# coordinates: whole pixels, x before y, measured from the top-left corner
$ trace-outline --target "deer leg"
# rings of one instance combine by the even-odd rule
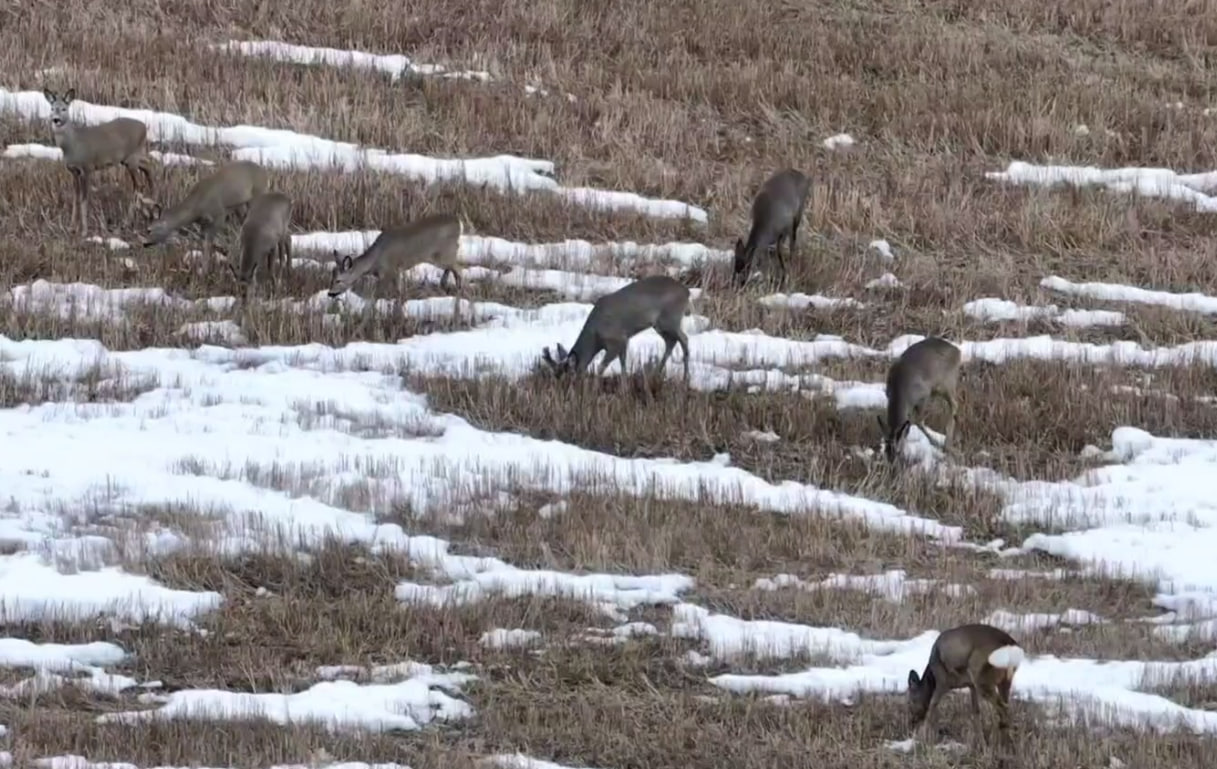
[[[683,375],[684,384],[688,386],[690,377],[689,368],[689,360],[688,341],[687,336],[682,329],[677,328],[675,332],[676,339],[682,351]]]
[[[133,190],[138,195],[141,191],[138,160],[132,156],[123,162],[123,166],[127,172],[131,182]]]
[[[463,282],[460,270],[453,266],[452,271],[454,283],[454,302],[459,314],[460,306],[464,292]],[[474,320],[474,309],[471,301],[469,304],[470,322],[472,324]]]
[[[776,255],[780,271],[779,286],[785,287],[787,279],[787,270],[785,257],[782,254],[781,248],[782,238],[779,238],[773,247]],[[789,239],[787,239],[787,249],[789,252]]]
[[[74,170],[70,169],[72,181],[72,197],[71,210],[72,226],[78,229],[80,221],[79,217],[80,195],[79,174]]]
[[[664,340],[665,344],[665,350],[658,364],[658,371],[662,374],[670,357],[676,345],[676,338],[667,332],[656,329]]]
[[[461,277],[459,271],[453,267],[444,267],[440,282],[441,288],[443,288],[448,277],[451,275],[454,292],[459,292],[461,289]]]
[[[264,272],[271,287],[273,293],[277,286],[278,278],[278,268],[280,245],[276,242],[272,247],[268,249],[265,255],[265,259]]]
[[[88,185],[88,176],[86,172],[80,169],[74,169],[72,172],[74,177],[76,206],[76,210],[81,236],[81,237],[87,237],[87,207]]]
[[[453,316],[455,320],[460,320],[460,300],[456,290],[459,286],[458,279],[454,270],[449,267],[444,267],[440,278],[439,285],[441,289],[453,296],[454,302],[454,311]],[[454,288],[451,292],[447,287],[447,282],[450,275],[453,277]]]
[[[204,225],[203,230],[203,237],[204,241],[203,248],[203,261],[210,265],[214,250],[214,243],[216,232],[218,228],[220,220],[208,220]]]
[[[992,703],[997,713],[999,733],[1003,742],[1008,738],[1009,720],[1008,707],[1009,681],[1008,679],[998,684],[989,684],[984,691],[985,699]],[[987,735],[984,734],[979,715],[976,716],[978,729],[980,729],[986,743],[988,742]]]
[[[138,171],[140,170],[134,159],[129,159],[122,164],[127,172],[132,185],[134,197],[130,205],[127,209],[127,214],[128,220],[132,219],[136,209],[146,210],[149,198],[142,194]]]
[[[597,368],[597,378],[602,377],[608,366],[616,359],[617,353],[615,349],[608,349]]]
[[[983,690],[981,685],[971,670],[968,670],[968,687],[975,734],[979,736],[983,742],[985,739],[979,701],[982,691],[987,700],[989,696],[987,689]]]
[[[615,341],[606,345],[606,353],[598,369],[597,374],[598,377],[602,376],[610,364],[615,360],[620,360],[622,371],[622,381],[626,374],[626,361],[625,356],[628,342],[617,342]]]
[[[924,426],[919,418],[915,419],[910,419],[910,422],[919,429],[928,441],[936,448],[940,450],[945,450],[944,443],[934,438]]]
[[[1004,733],[1008,732],[1009,726],[1009,706],[1012,678],[1007,675],[997,685],[997,696],[993,702],[998,713],[999,729]]]
[[[937,742],[937,707],[940,700],[946,691],[945,687],[940,686],[936,686],[927,708],[927,714],[923,726],[924,736],[931,745]]]
[[[942,450],[943,446],[942,442],[934,438],[926,428],[923,423],[922,409],[921,404],[912,408],[908,418],[909,423],[918,428],[930,444],[936,448]]]
[[[1005,675],[1001,681],[996,683],[979,680],[977,674],[969,669],[969,687],[971,691],[973,718],[975,728],[982,742],[988,744],[988,736],[985,731],[978,701],[978,695],[983,697],[993,705],[998,714],[999,728],[1004,736],[1008,725],[1007,705],[1011,680]]]
[[[944,400],[949,410],[949,415],[945,433],[944,449],[949,449],[953,444],[953,440],[957,408],[957,401],[953,393],[943,390],[940,394],[941,399]]]
[[[144,179],[147,195],[151,198],[154,193],[154,185],[150,167],[151,163],[151,159],[145,154],[141,153],[138,163],[138,167]]]

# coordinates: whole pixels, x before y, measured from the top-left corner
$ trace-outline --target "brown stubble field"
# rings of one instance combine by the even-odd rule
[[[997,184],[983,177],[1012,161],[1206,170],[1217,166],[1217,105],[1209,68],[1217,21],[1200,3],[946,1],[583,3],[566,0],[379,3],[55,1],[0,7],[0,88],[74,87],[86,102],[180,113],[198,124],[278,127],[403,152],[456,157],[511,153],[554,160],[560,181],[691,202],[710,211],[710,226],[561,205],[544,194],[512,197],[455,183],[427,186],[390,174],[272,171],[273,185],[293,196],[297,231],[375,229],[431,211],[458,210],[480,234],[521,241],[698,241],[723,250],[746,234],[749,197],[769,172],[792,164],[815,178],[792,290],[865,300],[867,309],[778,310],[758,305],[763,288],[724,294],[725,270],[688,277],[709,287],[696,309],[720,327],[808,339],[825,333],[877,347],[906,332],[972,340],[1038,334],[1079,341],[1175,345],[1214,336],[1213,318],[1130,305],[1126,326],[1077,330],[1045,321],[986,323],[963,315],[961,305],[981,297],[1082,308],[1100,305],[1039,289],[1045,275],[1217,294],[1211,218],[1175,204],[1094,190],[1046,191]],[[489,754],[512,753],[600,769],[815,766],[862,769],[988,765],[993,752],[891,751],[882,742],[907,737],[901,699],[859,696],[850,705],[727,694],[706,682],[715,673],[798,671],[814,660],[752,658],[700,667],[687,662],[695,643],[663,634],[672,620],[661,605],[633,611],[661,633],[603,646],[583,637],[606,618],[575,599],[499,598],[457,607],[401,605],[392,592],[401,579],[428,579],[408,560],[333,543],[306,561],[275,554],[223,557],[208,549],[207,510],[144,509],[121,524],[137,534],[155,525],[192,532],[199,546],[166,559],[126,548],[120,563],[174,588],[221,591],[226,605],[202,621],[206,635],[95,622],[7,625],[3,634],[43,642],[117,641],[133,655],[117,672],[178,687],[294,692],[313,684],[318,665],[471,662],[480,678],[466,690],[477,718],[406,734],[376,735],[254,723],[183,721],[128,726],[96,723],[96,715],[139,706],[132,692],[113,698],[72,689],[0,701],[16,766],[62,753],[149,766],[258,767],[339,760],[472,768]],[[497,556],[521,568],[690,575],[698,586],[685,598],[736,617],[839,626],[872,638],[903,638],[1003,611],[1021,613],[1086,609],[1112,621],[1154,615],[1153,586],[1116,578],[992,579],[991,567],[1046,570],[1073,565],[1041,554],[1004,559],[867,527],[850,518],[769,514],[738,506],[639,498],[589,484],[552,517],[537,512],[552,500],[522,490],[504,505],[477,499],[459,516],[418,516],[403,503],[353,488],[345,502],[413,532],[447,538],[462,552]],[[912,474],[901,477],[856,458],[850,448],[878,443],[874,414],[787,392],[578,389],[547,380],[425,378],[405,371],[406,386],[483,429],[521,432],[624,456],[706,461],[718,454],[770,481],[793,480],[867,497],[963,528],[970,540],[1019,542],[1029,531],[1000,519],[1001,496]],[[1108,445],[1114,425],[1133,424],[1157,435],[1212,436],[1217,410],[1194,399],[1217,388],[1211,368],[1157,368],[1146,391],[1146,371],[1026,360],[967,368],[957,433],[969,462],[1018,478],[1069,479],[1087,466],[1081,448]],[[69,173],[44,159],[0,159],[0,279],[8,286],[44,281],[158,287],[191,301],[235,292],[226,269],[186,267],[183,246],[117,252],[79,242],[72,228]],[[1208,767],[1213,746],[1199,737],[1059,724],[1049,708],[1016,704],[1017,767]],[[113,350],[192,345],[176,331],[187,321],[236,317],[230,312],[150,306],[130,309],[127,324],[2,309],[0,332],[11,338],[92,337]],[[495,73],[494,83],[388,77],[375,72],[274,63],[207,50],[228,39],[266,39],[383,53]],[[467,320],[346,317],[341,324],[264,305],[241,322],[250,345],[383,341],[468,327]],[[1192,659],[1212,650],[1203,642],[1167,643],[1142,622],[1020,633],[1029,652],[1117,659]],[[835,573],[872,574],[894,569],[976,589],[962,598],[937,589],[896,602],[860,591],[754,590],[754,581],[787,572],[813,582]],[[31,375],[0,379],[0,404],[133,400],[149,385],[97,376],[71,392]],[[136,224],[123,221],[129,182],[117,171],[100,175],[92,209],[114,223],[105,234],[136,242]],[[557,300],[555,294],[469,282],[467,298],[525,307]],[[813,370],[843,380],[880,381],[884,360],[826,359]],[[495,627],[539,630],[545,651],[489,648],[478,641]],[[175,166],[154,171],[161,202],[180,199],[200,170]],[[50,142],[49,124],[0,118],[3,143]],[[284,280],[278,295],[301,299],[326,287],[327,273],[300,270]],[[1217,693],[1180,681],[1160,689],[1179,702],[1212,703]],[[952,739],[967,741],[965,694],[945,703]],[[284,475],[265,486],[307,495],[307,480]],[[863,287],[889,270],[905,285],[891,292]],[[858,143],[830,152],[820,142],[844,130]],[[407,286],[402,299],[444,295],[435,286]],[[888,264],[867,243],[889,240],[897,259]],[[536,80],[552,93],[524,98],[520,85]],[[778,432],[777,444],[748,439],[752,430]],[[188,150],[218,160],[223,150]]]

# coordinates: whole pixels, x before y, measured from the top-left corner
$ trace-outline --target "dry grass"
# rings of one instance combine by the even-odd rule
[[[873,465],[854,456],[853,448],[877,446],[881,436],[872,410],[838,409],[830,397],[808,398],[793,392],[746,393],[742,387],[726,391],[687,393],[672,383],[657,383],[637,372],[623,385],[616,376],[597,383],[554,382],[543,374],[516,383],[490,377],[476,380],[430,378],[411,382],[440,410],[459,412],[482,429],[519,431],[544,439],[557,439],[628,457],[674,456],[700,462],[727,451],[733,463],[774,482],[790,479],[871,495],[901,493],[910,480],[905,475],[877,475]],[[1108,445],[1113,426],[1134,423],[1153,433],[1200,437],[1217,430],[1217,409],[1188,395],[1210,393],[1214,372],[1200,368],[1168,367],[1148,373],[1125,369],[1086,368],[1029,360],[1000,364],[970,363],[956,424],[962,450],[975,462],[1021,478],[1044,477],[1059,479],[1077,475],[1087,464],[1078,454],[1086,445]],[[885,360],[855,359],[835,362],[828,376],[843,380],[882,381]],[[758,441],[749,435],[755,431],[776,433],[777,442]],[[941,425],[942,416],[933,411],[929,425]],[[561,397],[564,409],[552,409],[553,397]],[[1080,391],[1095,397],[1075,398]]]
[[[882,349],[895,335],[936,333],[972,340],[1042,333],[1081,342],[1174,345],[1215,336],[1212,316],[1073,299],[1039,288],[1045,275],[1217,294],[1210,219],[1179,205],[1093,190],[1047,191],[1002,186],[983,177],[1012,160],[1202,170],[1217,166],[1217,96],[1197,52],[1217,43],[1217,18],[1195,3],[990,1],[654,4],[625,0],[598,9],[572,0],[297,4],[61,1],[0,7],[0,88],[73,87],[88,102],[179,112],[198,124],[275,126],[396,151],[452,157],[512,153],[555,160],[560,181],[685,200],[710,210],[710,226],[567,206],[546,195],[512,196],[449,182],[425,187],[400,175],[272,171],[273,186],[294,197],[296,231],[373,229],[435,210],[459,211],[478,233],[522,241],[695,240],[723,249],[746,232],[749,198],[765,175],[786,164],[810,171],[817,183],[790,291],[856,297],[867,307],[794,312],[761,307],[762,286],[724,293],[725,267],[685,276],[709,291],[696,307],[719,327],[810,339],[825,332]],[[139,705],[71,690],[0,705],[17,766],[54,753],[154,765],[258,767],[317,759],[402,762],[417,767],[473,767],[477,758],[500,750],[604,769],[796,765],[866,769],[986,764],[991,754],[891,753],[881,742],[907,736],[897,698],[863,697],[852,706],[722,695],[705,678],[728,667],[690,668],[682,660],[692,643],[658,636],[604,648],[579,639],[608,620],[574,599],[496,598],[460,607],[402,607],[391,592],[400,579],[431,580],[403,559],[327,544],[307,562],[262,554],[234,560],[198,550],[128,564],[173,587],[222,591],[226,607],[203,620],[208,635],[64,622],[6,626],[3,634],[55,642],[117,641],[134,656],[119,672],[178,688],[218,686],[244,691],[299,691],[320,665],[474,661],[480,680],[467,692],[479,716],[459,725],[387,737],[253,723],[171,722],[130,727],[96,724],[96,713]],[[1112,621],[1101,626],[1024,634],[1031,652],[1111,658],[1196,658],[1212,644],[1168,644],[1136,619],[1155,613],[1148,586],[1091,576],[1056,581],[988,579],[989,567],[1055,568],[1046,555],[1005,560],[868,528],[849,518],[768,515],[743,506],[629,497],[609,488],[573,493],[559,514],[538,513],[552,498],[513,492],[514,505],[486,515],[418,517],[400,505],[383,519],[451,540],[459,552],[494,554],[522,568],[688,574],[698,581],[689,599],[740,617],[845,626],[868,637],[900,637],[1005,610],[1016,613],[1086,609]],[[988,491],[877,471],[852,453],[878,441],[873,414],[790,393],[686,392],[674,384],[557,385],[545,378],[461,380],[407,376],[406,385],[481,428],[517,431],[625,456],[705,461],[718,454],[772,482],[793,480],[881,500],[964,529],[969,538],[1020,541],[1025,531],[1000,519],[1002,500]],[[1128,423],[1164,436],[1213,436],[1217,409],[1196,399],[1217,389],[1217,374],[1204,366],[1137,370],[1019,361],[967,366],[957,433],[970,462],[1018,478],[1069,479],[1088,467],[1078,452]],[[0,282],[79,281],[108,287],[159,286],[182,300],[235,294],[227,269],[186,264],[193,243],[115,251],[74,237],[68,172],[48,160],[0,159]],[[467,320],[348,314],[337,319],[260,302],[246,316],[193,304],[130,306],[123,321],[0,308],[0,332],[12,339],[94,338],[112,350],[192,345],[178,330],[191,321],[237,319],[250,345],[386,341],[467,327]],[[1025,703],[1016,708],[1020,768],[1106,765],[1208,767],[1212,747],[1196,737],[1064,726]],[[264,38],[385,53],[494,73],[491,84],[253,61],[207,50],[229,38]],[[33,371],[0,374],[0,405],[130,401],[150,387],[97,369],[68,387]],[[937,591],[895,602],[853,590],[754,590],[755,580],[789,572],[813,583],[830,574],[892,570],[974,587],[964,598]],[[1124,310],[1126,325],[1096,329],[975,321],[960,311],[965,301],[993,296],[1029,304]],[[120,172],[97,176],[91,230],[136,242],[144,222],[124,215],[131,190]],[[204,539],[215,519],[188,509],[143,509],[140,520]],[[497,627],[541,630],[545,653],[485,649],[479,637]],[[555,295],[468,281],[465,297],[527,307],[554,301]],[[828,360],[808,371],[843,380],[880,381],[885,360]],[[202,170],[175,165],[154,171],[161,202],[180,199]],[[275,297],[305,298],[326,287],[327,272],[300,268],[282,280]],[[49,126],[0,116],[3,143],[49,142]],[[1178,680],[1155,689],[1179,701],[1212,708],[1212,687]],[[433,286],[396,285],[384,277],[374,293],[407,300],[444,295]],[[805,661],[740,660],[729,670],[795,670]],[[947,702],[953,738],[965,740],[966,697]],[[904,284],[898,291],[865,290],[863,285],[890,269]],[[169,143],[157,148],[223,160],[224,150]],[[829,153],[820,140],[848,130],[859,144]],[[880,236],[892,242],[897,261],[889,265],[866,245]],[[298,495],[291,479],[259,477],[248,481]],[[666,629],[666,611],[643,607],[635,615]],[[552,94],[523,98],[522,85],[537,81]],[[342,502],[353,509],[374,509],[354,492]],[[778,433],[772,444],[745,437],[752,430]]]

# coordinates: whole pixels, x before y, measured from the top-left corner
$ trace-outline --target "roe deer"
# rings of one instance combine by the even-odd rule
[[[626,353],[629,339],[650,326],[664,339],[666,347],[658,368],[663,369],[678,343],[683,353],[683,372],[686,385],[689,379],[688,338],[681,328],[682,317],[689,311],[690,290],[677,280],[667,275],[654,275],[642,278],[596,300],[577,338],[569,351],[557,343],[557,357],[552,357],[548,346],[543,349],[543,359],[559,377],[567,371],[582,372],[601,351],[607,351],[596,372],[599,377],[616,358],[620,360],[624,375],[626,367]]]
[[[945,451],[950,449],[953,437],[957,404],[956,393],[961,357],[960,349],[942,338],[928,337],[907,348],[890,367],[886,378],[887,421],[880,415],[877,420],[885,436],[884,449],[888,461],[894,461],[898,447],[909,431],[910,425],[914,425],[934,444]],[[939,445],[930,437],[922,422],[921,409],[934,397],[941,398],[949,408],[950,414],[943,443]]]
[[[357,257],[333,255],[335,259],[328,296],[334,298],[344,293],[361,278],[368,275],[378,278],[385,270],[397,274],[425,261],[444,269],[439,283],[442,289],[451,273],[457,291],[461,287],[460,267],[457,256],[464,229],[461,219],[454,214],[442,213],[420,218],[406,225],[384,229],[367,249]]]
[[[212,174],[200,180],[180,202],[162,214],[157,206],[157,219],[150,226],[143,242],[144,248],[162,243],[179,230],[197,222],[202,225],[204,238],[204,261],[210,260],[217,231],[231,210],[244,207],[248,214],[248,205],[252,199],[266,190],[268,177],[265,168],[248,161],[237,161],[224,164]]]
[[[966,687],[970,689],[972,710],[977,730],[984,736],[979,707],[979,697],[983,696],[997,711],[1002,736],[1008,733],[1010,691],[1015,672],[1025,658],[1022,648],[1007,632],[987,624],[965,624],[942,632],[932,647],[927,665],[920,678],[914,670],[909,670],[907,703],[911,729],[915,730],[924,720],[931,739],[935,737],[935,711],[941,698],[951,690]]]
[[[741,286],[747,281],[757,251],[772,251],[776,254],[781,271],[781,283],[785,284],[787,272],[786,262],[779,247],[785,238],[788,244],[788,254],[792,260],[796,246],[797,232],[803,217],[812,182],[805,174],[791,167],[775,173],[762,184],[752,203],[751,212],[752,223],[746,242],[737,239],[734,248],[734,274],[736,285]]]
[[[272,191],[260,194],[251,201],[240,234],[241,257],[239,268],[233,271],[239,282],[245,286],[247,299],[252,292],[254,279],[261,263],[265,260],[267,274],[273,284],[275,263],[279,262],[279,267],[290,266],[291,252],[291,237],[289,231],[292,201],[286,194]]]
[[[72,124],[68,109],[75,96],[75,89],[69,89],[61,96],[47,88],[42,93],[50,105],[52,131],[55,144],[62,150],[64,163],[73,176],[75,190],[74,207],[78,218],[82,237],[87,236],[88,202],[90,174],[117,165],[126,167],[138,202],[150,204],[153,187],[150,158],[146,153],[147,125],[133,118],[120,117],[104,123],[90,126]],[[147,197],[141,193],[139,175],[145,183]]]

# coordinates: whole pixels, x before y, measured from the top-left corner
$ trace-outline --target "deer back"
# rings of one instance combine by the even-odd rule
[[[463,228],[460,218],[452,214],[442,213],[420,218],[394,230],[390,241],[385,244],[387,254],[399,269],[407,269],[419,263],[426,262],[440,266],[454,265]]]
[[[98,125],[73,127],[71,139],[63,149],[66,163],[99,168],[119,164],[142,151],[146,142],[147,126],[140,121],[129,118],[119,118]]]
[[[666,275],[655,275],[640,279],[610,294],[603,296],[597,301],[589,318],[589,325],[594,320],[597,331],[606,337],[627,338],[659,323],[661,319],[672,316],[683,317],[688,304],[690,294],[688,288],[678,281]]]
[[[196,188],[199,192],[199,197],[205,199],[210,207],[221,208],[225,210],[250,202],[259,195],[266,191],[268,184],[268,174],[262,166],[249,161],[234,161],[223,165],[211,176],[200,181]]]
[[[242,251],[241,266],[241,276],[247,276],[252,274],[258,262],[267,252],[276,247],[283,238],[287,236],[290,224],[291,199],[287,195],[276,192],[264,193],[253,199],[241,230],[240,239]]]
[[[958,347],[943,339],[936,337],[928,337],[912,345],[904,351],[889,369],[886,386],[888,396],[903,394],[907,398],[914,398],[919,394],[927,394],[930,389],[942,386],[953,386],[961,361],[961,353]]]
[[[1005,631],[989,625],[981,624],[968,624],[959,626],[943,632],[936,641],[937,655],[952,681],[959,681],[958,685],[967,680],[969,668],[979,672],[988,667],[987,659],[992,652],[1004,646],[1018,646],[1017,641]]]
[[[785,169],[774,174],[763,183],[754,200],[752,210],[754,222],[761,224],[763,228],[774,233],[786,229],[804,211],[810,187],[810,181],[806,175],[795,169]]]

